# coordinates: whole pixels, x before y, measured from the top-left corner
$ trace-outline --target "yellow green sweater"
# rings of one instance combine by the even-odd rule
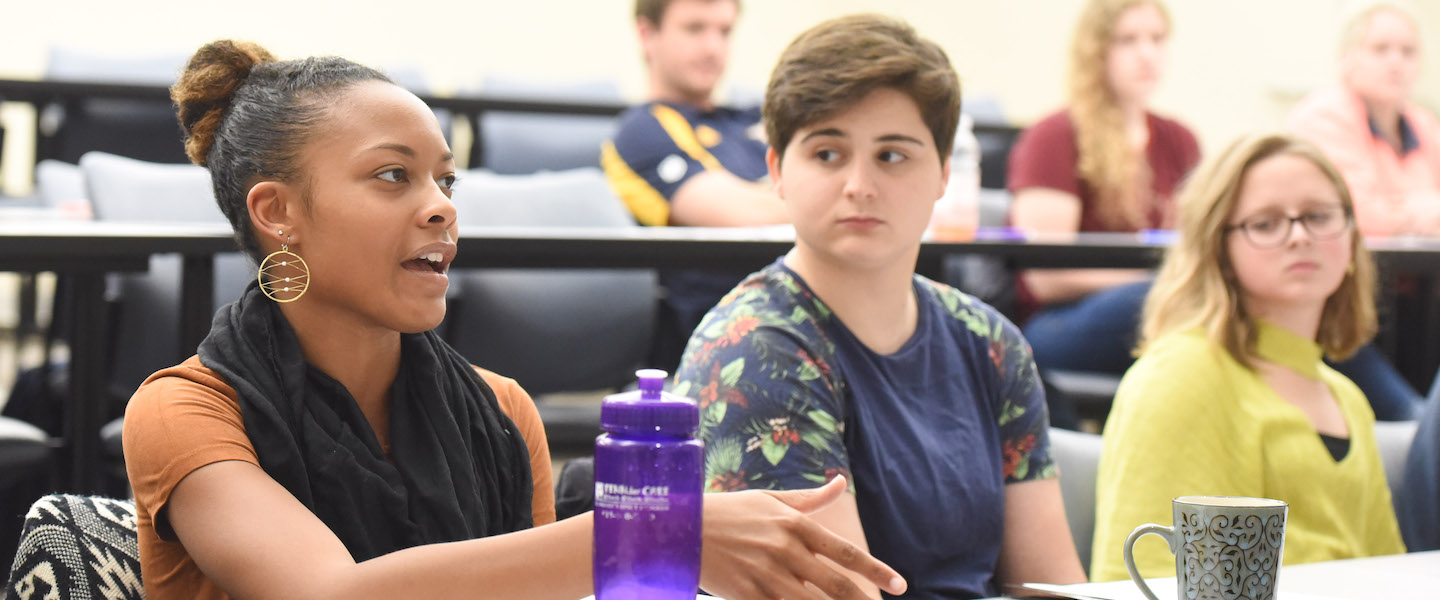
[[[1350,451],[1336,463],[1304,413],[1279,397],[1257,373],[1239,364],[1223,347],[1208,340],[1200,330],[1167,335],[1155,340],[1124,376],[1107,423],[1098,475],[1091,575],[1094,582],[1127,578],[1121,550],[1128,533],[1142,523],[1172,524],[1172,498],[1185,495],[1232,495],[1279,499],[1290,504],[1282,563],[1289,564],[1404,552],[1373,430],[1374,417],[1365,397],[1351,381],[1323,364],[1319,345],[1273,325],[1261,323],[1256,348],[1262,358],[1326,383],[1338,402],[1350,432]],[[1135,549],[1136,564],[1145,577],[1175,576],[1175,559],[1159,536],[1144,536]]]

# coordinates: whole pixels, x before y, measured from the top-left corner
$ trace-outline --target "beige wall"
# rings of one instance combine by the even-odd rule
[[[377,66],[418,67],[438,91],[473,88],[486,73],[551,80],[608,78],[617,81],[630,99],[644,95],[644,78],[629,16],[633,0],[572,0],[405,2],[366,0],[253,0],[243,3],[192,2],[184,4],[151,0],[66,0],[35,2],[6,1],[0,32],[0,78],[35,78],[44,72],[47,47],[63,45],[113,54],[186,54],[205,41],[225,36],[255,40],[284,57],[334,53]],[[1197,131],[1205,148],[1214,148],[1242,131],[1278,126],[1297,95],[1328,80],[1333,69],[1337,13],[1345,0],[1170,0],[1176,26],[1171,45],[1171,70],[1156,100],[1158,109],[1181,118]],[[747,0],[735,37],[728,85],[762,89],[777,54],[794,35],[823,18],[859,11],[879,11],[902,17],[947,48],[968,92],[996,98],[1015,122],[1022,124],[1058,107],[1063,100],[1063,63],[1072,23],[1082,0]],[[9,191],[25,191],[29,159],[16,154],[26,140],[11,134],[3,175]],[[29,111],[12,104],[0,111],[0,119],[22,131],[29,127]],[[1440,19],[1440,0],[1418,0],[1415,4],[1427,24]],[[1418,92],[1426,105],[1436,96],[1435,78],[1428,69]],[[1440,43],[1425,49],[1428,64],[1440,59]]]

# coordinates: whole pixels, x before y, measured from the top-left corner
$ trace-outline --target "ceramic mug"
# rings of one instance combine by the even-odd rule
[[[1146,524],[1135,529],[1127,538],[1122,552],[1130,575],[1148,599],[1158,599],[1139,574],[1134,562],[1133,547],[1138,539],[1147,534],[1157,534],[1165,539],[1176,559],[1177,598],[1183,600],[1274,600],[1284,541],[1284,535],[1288,504],[1277,500],[1258,498],[1213,496],[1184,496],[1173,500],[1173,526]]]

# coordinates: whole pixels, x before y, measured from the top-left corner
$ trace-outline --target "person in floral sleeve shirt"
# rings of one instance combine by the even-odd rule
[[[1031,581],[1070,583],[1084,580],[1064,516],[1054,462],[1049,455],[1046,405],[1030,349],[1016,327],[991,307],[959,291],[913,273],[922,233],[948,178],[947,158],[959,115],[959,81],[943,51],[900,21],[866,14],[820,24],[791,43],[772,76],[765,103],[770,176],[796,227],[796,245],[787,255],[741,282],[705,317],[688,343],[674,390],[699,400],[708,491],[814,488],[841,474],[852,483],[852,494],[812,515],[822,524],[863,546],[902,574],[911,585],[906,598],[972,598],[996,595],[998,584]]]

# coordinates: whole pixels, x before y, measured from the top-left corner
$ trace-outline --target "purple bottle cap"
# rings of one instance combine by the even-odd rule
[[[659,399],[663,388],[665,379],[668,377],[668,373],[660,369],[641,369],[636,372],[636,376],[638,380],[638,386],[641,392],[642,397],[646,399]]]
[[[686,436],[695,434],[699,427],[699,406],[694,400],[661,391],[667,374],[664,370],[646,369],[637,372],[639,391],[614,394],[604,398],[601,410],[601,426],[604,431],[614,434],[648,436]]]

